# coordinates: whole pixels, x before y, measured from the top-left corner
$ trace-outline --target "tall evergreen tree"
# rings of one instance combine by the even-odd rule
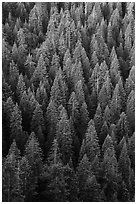
[[[9,74],[10,74],[9,80],[11,87],[11,88],[13,91],[14,93],[16,91],[16,87],[18,82],[19,74],[19,72],[17,66],[12,59],[12,62],[10,64]]]
[[[67,199],[68,193],[67,189],[67,185],[65,181],[64,174],[64,168],[62,164],[62,162],[60,156],[61,156],[60,151],[58,145],[57,139],[54,139],[52,146],[50,150],[48,158],[47,163],[45,166],[43,174],[43,179],[46,180],[47,186],[47,191],[45,192],[47,200],[52,201],[63,201]]]
[[[67,118],[67,116],[64,111],[57,125],[57,132],[56,130],[57,140],[59,145],[60,151],[62,155],[61,157],[64,164],[67,164],[71,156],[72,152],[72,135],[70,126],[69,121]]]
[[[29,54],[31,53],[29,53],[26,60],[25,65],[26,69],[26,73],[29,79],[30,79],[33,74],[33,73],[35,69],[35,64],[36,64],[33,59],[32,55]]]
[[[95,128],[94,121],[91,119],[88,124],[88,126],[86,134],[84,139],[83,142],[81,149],[81,158],[86,152],[86,154],[91,162],[92,161],[93,161],[96,155],[100,156],[100,150],[98,138]]]
[[[77,101],[75,92],[72,92],[70,98],[68,102],[68,107],[69,113],[71,116],[74,122],[74,123],[78,123],[79,117],[79,106],[78,101]]]
[[[121,172],[122,176],[123,179],[127,186],[129,185],[129,179],[131,164],[131,162],[128,155],[127,146],[126,141],[125,141],[122,149],[121,152],[118,163],[119,171]]]
[[[16,145],[15,139],[10,147],[9,152],[7,156],[3,165],[3,197],[3,201],[10,202],[21,201],[19,202],[24,201],[22,189],[21,191],[21,185],[20,172],[20,161],[19,163],[20,156],[20,152]]]
[[[119,142],[122,138],[124,136],[127,140],[129,136],[129,124],[128,123],[126,114],[123,112],[122,112],[120,116],[120,118],[118,122],[117,121],[116,129],[117,135],[116,133],[117,137],[117,141]]]
[[[50,101],[47,108],[46,114],[46,118],[47,126],[50,138],[52,137],[52,139],[54,138],[56,131],[56,127],[58,120],[58,112],[57,105],[54,100],[50,100]]]
[[[49,86],[48,83],[48,79],[47,70],[46,63],[42,54],[41,54],[39,58],[37,66],[34,71],[32,76],[31,80],[34,85],[35,89],[37,89],[40,82],[41,81],[45,81],[46,85]]]
[[[32,179],[34,186],[37,183],[38,179],[38,178],[42,172],[42,168],[43,164],[42,160],[43,158],[43,154],[41,149],[39,145],[39,143],[34,132],[33,131],[30,135],[26,144],[25,152],[25,156],[28,161],[29,164],[31,168],[32,174]]]
[[[94,121],[97,134],[99,135],[101,130],[102,124],[102,111],[99,103],[98,106],[96,110],[96,113],[94,117]]]
[[[134,170],[135,168],[135,133],[133,133],[133,134],[128,140],[128,153],[131,161],[131,165]]]
[[[58,106],[62,104],[63,105],[65,106],[67,98],[67,86],[65,82],[63,74],[61,69],[58,70],[60,71],[58,71],[54,80],[54,82],[51,88],[51,100],[54,100],[57,104]]]
[[[43,111],[42,112],[41,107],[38,103],[34,111],[31,123],[31,126],[32,132],[35,132],[35,135],[37,131],[39,126],[43,127],[41,128],[44,129],[44,124]]]
[[[18,79],[17,87],[16,92],[19,100],[19,102],[21,98],[23,94],[23,93],[26,89],[26,87],[23,76],[21,73]]]
[[[103,112],[106,106],[107,105],[109,104],[111,99],[112,93],[112,89],[113,89],[109,73],[107,70],[105,77],[105,80],[101,89],[99,93],[98,99],[101,107]]]
[[[16,142],[18,146],[18,147],[22,149],[23,148],[24,138],[22,138],[22,120],[21,111],[20,111],[18,106],[17,103],[16,104],[13,110],[12,114],[10,118],[10,122],[11,134],[10,136],[11,142],[14,138]]]
[[[119,85],[117,84],[113,92],[113,94],[110,106],[111,116],[111,120],[115,122],[118,120],[121,112],[122,107],[121,106],[122,102],[121,100],[121,96],[119,88]]]
[[[132,90],[129,95],[127,101],[126,114],[128,118],[129,124],[132,130],[134,131],[135,125],[135,95],[133,90]]]

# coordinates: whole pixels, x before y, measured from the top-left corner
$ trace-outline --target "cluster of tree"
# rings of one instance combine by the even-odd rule
[[[80,2],[50,3],[46,2],[40,3],[19,2],[15,3],[2,3],[3,42],[2,47],[2,115],[2,133],[3,171],[2,175],[3,201],[87,201],[91,202],[100,201],[134,201],[135,185],[135,94],[135,7],[134,3],[119,3]]]

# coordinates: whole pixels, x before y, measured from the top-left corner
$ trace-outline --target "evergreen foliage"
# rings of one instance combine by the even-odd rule
[[[2,171],[2,202],[128,202],[135,201],[135,2],[2,2],[2,8],[2,154],[3,158]]]

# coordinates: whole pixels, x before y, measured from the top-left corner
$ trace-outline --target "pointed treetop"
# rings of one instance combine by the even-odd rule
[[[56,138],[54,138],[52,145],[50,149],[49,154],[47,161],[47,164],[51,166],[54,165],[59,164],[57,163],[62,163],[61,158],[61,156],[60,151],[58,146],[58,142]]]
[[[114,148],[113,141],[111,137],[112,136],[107,135],[107,137],[106,137],[102,146],[102,151],[104,155],[105,153],[105,152],[108,148],[111,149],[112,152],[114,152]]]

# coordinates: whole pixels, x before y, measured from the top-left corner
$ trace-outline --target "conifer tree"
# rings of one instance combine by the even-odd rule
[[[9,97],[6,101],[5,106],[5,110],[7,114],[7,119],[10,123],[10,119],[15,106],[13,101],[11,97]]]
[[[123,145],[123,148],[122,148],[120,156],[118,162],[118,166],[120,173],[121,171],[122,177],[127,186],[129,185],[129,179],[131,164],[131,162],[128,155],[127,147],[126,140]]]
[[[62,155],[61,157],[64,164],[67,164],[71,156],[72,152],[72,137],[71,130],[70,126],[69,121],[67,118],[67,116],[64,111],[57,125],[57,132],[56,130],[57,140],[59,145],[60,151]]]
[[[11,88],[5,80],[4,75],[2,75],[2,97],[3,101],[6,101],[8,98],[9,97],[13,95],[13,92],[12,94]]]
[[[20,102],[21,96],[22,98],[23,93],[26,89],[26,87],[23,76],[21,73],[18,79],[18,82],[16,92],[19,100]]]
[[[58,145],[57,139],[54,139],[52,146],[50,150],[49,155],[47,160],[47,164],[46,164],[44,169],[45,169],[43,173],[43,179],[46,180],[47,184],[47,190],[45,193],[49,201],[63,201],[67,199],[68,193],[66,184],[64,176],[64,168],[62,164],[60,151]]]
[[[17,41],[19,46],[18,47],[18,63],[20,66],[24,64],[26,60],[27,50],[27,45],[25,41],[27,40],[25,40],[25,36],[24,29],[22,28],[20,28],[17,33]]]
[[[128,140],[128,153],[131,161],[131,165],[134,170],[135,168],[135,133],[133,133],[133,134]]]
[[[135,189],[135,173],[133,169],[130,170],[129,181],[129,188],[130,200],[134,199]]]
[[[41,81],[45,81],[46,85],[49,86],[48,83],[47,69],[45,61],[43,55],[41,54],[39,58],[37,66],[33,73],[33,75],[31,79],[31,81],[34,85],[35,89],[37,89],[40,82]]]
[[[86,134],[81,148],[82,148],[81,151],[81,158],[86,152],[86,154],[91,162],[92,161],[93,161],[96,155],[100,156],[100,150],[98,138],[95,128],[94,121],[91,119],[88,124],[88,126]]]
[[[121,106],[122,102],[121,100],[121,96],[119,88],[119,85],[117,84],[113,92],[113,94],[110,106],[111,116],[111,120],[115,122],[118,120],[121,112],[122,107]]]
[[[23,194],[21,190],[21,182],[19,172],[19,166],[20,152],[16,145],[16,143],[14,139],[12,143],[7,156],[3,165],[3,197],[3,201],[11,202],[16,201],[23,201]]]
[[[70,75],[70,76],[74,87],[78,82],[78,81],[82,81],[82,84],[84,82],[83,73],[82,65],[80,59],[79,62],[77,58],[76,60],[72,67]]]
[[[125,87],[127,97],[129,95],[131,91],[135,89],[135,67],[133,66],[130,71],[128,78],[126,80]]]
[[[19,148],[21,148],[23,144],[23,139],[25,138],[22,138],[22,120],[21,111],[20,111],[18,106],[16,102],[16,104],[11,115],[10,120],[11,135],[10,136],[11,142],[14,138]]]
[[[69,88],[71,89],[72,87],[71,80],[72,82],[71,76],[71,72],[72,62],[71,57],[66,59],[65,60],[65,56],[64,55],[64,59],[65,61],[63,66],[63,70],[66,80],[67,83]],[[66,53],[64,54],[67,54],[67,50]]]
[[[29,131],[30,129],[30,124],[32,115],[31,114],[31,105],[30,101],[29,96],[26,91],[24,91],[20,100],[20,104],[18,105],[20,105],[20,109],[22,113],[22,125],[24,129],[24,130]]]
[[[120,77],[118,81],[119,90],[121,95],[122,105],[121,103],[122,107],[122,110],[125,110],[125,104],[126,106],[125,102],[126,104],[126,98],[125,100],[126,96],[126,93],[124,88],[123,85],[122,77]]]
[[[88,111],[86,102],[83,102],[80,109],[80,118],[79,123],[81,124],[82,132],[85,133],[87,126],[87,125],[89,121],[89,112]]]
[[[18,81],[19,76],[19,72],[17,66],[12,59],[12,62],[10,64],[9,74],[10,74],[9,80],[11,87],[11,89],[15,92]]]
[[[49,71],[51,79],[54,80],[55,77],[60,67],[59,56],[55,53],[53,56],[51,63],[50,72]]]
[[[89,202],[87,201],[93,202],[97,202],[101,201],[102,197],[101,192],[100,185],[97,181],[96,177],[93,175],[91,176],[89,176],[87,180],[83,191],[81,197],[80,195],[81,200],[85,201],[83,202]]]
[[[117,56],[118,55],[115,55],[111,62],[110,69],[110,75],[113,86],[115,87],[115,86],[117,82],[116,77],[119,70],[119,65],[120,67],[119,62]]]
[[[104,156],[103,159],[102,166],[102,170],[103,170],[106,181],[105,188],[105,192],[107,199],[112,201],[116,200],[117,191],[118,175],[118,166],[116,157],[114,147],[112,138],[108,135],[105,140],[102,146],[102,152]]]
[[[80,106],[81,106],[84,101],[85,103],[85,97],[83,88],[83,84],[81,80],[80,80],[76,83],[75,87],[75,91],[77,100]]]
[[[47,94],[48,90],[46,88],[48,87],[45,87],[44,83],[41,81],[38,88],[36,92],[36,98],[40,105],[41,104],[42,105],[42,109],[45,114],[48,103],[48,92]]]
[[[90,163],[86,154],[84,154],[82,159],[79,164],[77,168],[77,175],[79,183],[79,195],[83,196],[82,195],[84,185],[85,187],[86,181],[89,175],[92,175],[91,168],[91,163]]]
[[[92,69],[96,66],[95,65],[99,63],[99,61],[95,50],[92,54],[90,62]],[[91,72],[91,71],[90,70],[90,72]]]
[[[134,131],[135,125],[135,98],[134,91],[132,90],[129,95],[127,101],[126,114],[128,118],[129,124],[132,130]]]
[[[123,112],[122,112],[120,116],[120,118],[118,122],[117,121],[116,129],[117,135],[116,133],[117,137],[117,141],[119,142],[122,138],[124,136],[127,140],[129,136],[129,127],[126,114]]]
[[[58,120],[58,114],[57,105],[54,100],[50,100],[50,101],[47,108],[46,115],[46,120],[49,133],[50,137],[52,136],[52,140],[54,136],[56,131],[56,127]]]
[[[103,118],[103,122],[106,121],[108,126],[110,126],[111,122],[111,115],[109,106],[107,105],[104,111]]]
[[[91,169],[93,173],[96,177],[98,179],[99,179],[101,168],[101,163],[99,158],[97,154],[94,159],[91,163]]]
[[[76,123],[77,123],[79,119],[79,106],[78,101],[77,101],[75,92],[72,92],[70,98],[68,102],[68,107],[69,113],[72,118],[75,124]]]
[[[25,65],[26,69],[26,73],[29,79],[30,79],[33,74],[33,73],[35,69],[35,64],[36,64],[33,59],[32,55],[29,54],[31,53],[29,53],[26,60]]]
[[[101,107],[103,112],[106,107],[106,105],[109,105],[111,99],[112,93],[112,87],[113,89],[112,84],[110,78],[109,72],[107,71],[105,76],[105,80],[101,89],[99,93],[98,99]]]
[[[22,175],[20,175],[23,185],[22,184],[22,189],[24,196],[24,200],[27,201],[31,200],[33,195],[35,191],[35,186],[32,185],[31,180],[32,171],[31,170],[31,166],[30,166],[28,161],[26,157],[24,156],[23,156],[20,162],[20,169],[21,173],[20,174]]]
[[[30,135],[26,144],[25,151],[25,155],[24,155],[28,161],[29,164],[31,168],[32,173],[31,176],[32,181],[31,181],[34,186],[36,185],[39,177],[42,172],[43,162],[42,163],[43,158],[43,154],[41,149],[39,145],[39,143],[34,132],[33,131]]]
[[[41,107],[38,103],[33,113],[31,124],[31,129],[33,133],[34,131],[37,136],[37,132],[40,125],[42,128],[43,131],[44,129],[44,124],[43,111],[42,112]]]
[[[89,80],[90,90],[91,88],[91,91],[94,86],[98,95],[99,92],[99,83],[100,69],[99,64],[97,63],[94,68],[91,76]]]
[[[100,146],[102,146],[103,143],[108,134],[108,126],[106,121],[105,120],[102,126],[100,134],[99,139]]]
[[[102,111],[99,103],[98,106],[96,110],[96,113],[94,117],[94,121],[97,134],[99,135],[101,130],[102,124]]]
[[[61,69],[58,70],[60,71],[58,71],[54,80],[54,82],[51,88],[51,93],[50,91],[51,96],[51,100],[54,100],[56,102],[57,106],[61,105],[61,104],[65,106],[67,98],[67,86],[65,82],[63,74]]]

